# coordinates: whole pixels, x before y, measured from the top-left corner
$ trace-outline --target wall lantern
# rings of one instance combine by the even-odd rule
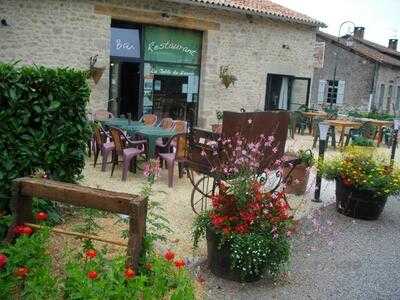
[[[234,85],[237,80],[237,78],[234,74],[233,76],[229,70],[229,66],[221,66],[220,68],[220,72],[219,76],[221,80],[221,81],[227,89],[232,83]]]
[[[94,81],[96,85],[101,78],[105,70],[105,67],[96,67],[95,65],[97,61],[98,57],[97,53],[95,56],[90,57],[90,65],[89,74],[89,78],[92,78]]]

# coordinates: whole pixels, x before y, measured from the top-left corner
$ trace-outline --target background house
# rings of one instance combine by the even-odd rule
[[[385,47],[364,39],[364,27],[356,27],[353,36],[346,36],[339,39],[335,36],[319,31],[317,34],[317,44],[325,50],[322,68],[314,68],[314,75],[312,93],[312,102],[311,106],[317,106],[323,104],[329,104],[331,101],[340,107],[345,110],[357,109],[367,111],[373,106],[381,112],[393,112],[393,108],[398,111],[400,107],[400,52],[397,52],[398,40],[394,39],[389,40],[388,47]],[[336,63],[337,65],[335,83],[333,80]]]
[[[83,69],[89,69],[89,57],[98,55],[97,66],[106,68],[99,82],[92,85],[90,110],[109,108],[118,114],[129,112],[138,117],[143,113],[154,110],[161,114],[171,113],[176,118],[193,118],[201,127],[207,127],[216,121],[215,111],[224,109],[238,111],[243,107],[247,110],[282,109],[292,109],[307,103],[313,74],[313,57],[316,32],[322,23],[267,0],[106,0],[102,1],[86,0],[65,1],[57,0],[18,0],[8,1],[0,0],[1,19],[6,19],[8,26],[0,26],[1,45],[0,50],[0,59],[4,61],[19,60],[23,63],[33,63],[51,66],[67,66]],[[220,72],[222,66],[228,66],[229,73],[237,78],[235,84],[227,88],[221,83]],[[110,105],[109,98],[119,100]],[[113,51],[125,49],[125,53]]]

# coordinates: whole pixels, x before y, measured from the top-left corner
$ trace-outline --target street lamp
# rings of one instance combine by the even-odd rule
[[[353,31],[348,33],[348,37],[346,39],[346,46],[351,47],[353,44],[353,40],[351,36],[354,32],[356,25],[351,21],[345,21],[340,25],[337,40],[339,44],[340,42],[341,32],[344,25],[347,24],[351,24],[353,27]],[[338,59],[339,53],[336,53],[335,64],[334,68],[333,81],[333,93],[335,90],[335,85],[337,73],[338,63]],[[333,102],[331,97],[330,104],[330,108],[334,107],[333,106]],[[337,95],[337,90],[336,93]]]
[[[319,155],[318,159],[319,163],[322,163],[324,159],[324,154],[326,147],[326,141],[328,134],[330,126],[330,124],[328,123],[323,122],[319,123]],[[316,181],[315,192],[313,202],[321,202],[320,197],[321,186],[322,178],[320,173],[318,169],[317,170]]]
[[[391,165],[393,168],[394,163],[395,155],[396,150],[398,141],[398,136],[400,129],[400,118],[396,118],[395,120],[394,118],[394,127],[393,138],[391,154]]]

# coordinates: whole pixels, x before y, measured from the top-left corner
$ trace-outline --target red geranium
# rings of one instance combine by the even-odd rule
[[[30,236],[33,232],[32,228],[28,226],[23,226],[20,230],[20,234],[23,235]]]
[[[46,221],[48,218],[48,214],[45,212],[38,212],[35,217],[37,221],[41,222],[42,221]]]
[[[92,280],[96,279],[98,277],[98,273],[97,272],[93,270],[94,271],[89,271],[87,274],[88,278]]]
[[[239,234],[244,234],[248,232],[248,226],[244,223],[240,224],[235,227],[235,232]]]
[[[85,254],[86,258],[92,259],[96,257],[97,253],[94,249],[90,249],[86,251]]]
[[[15,272],[15,275],[18,277],[22,279],[26,278],[29,272],[29,269],[27,267],[23,266],[18,268],[17,268]]]
[[[179,269],[183,268],[185,265],[185,263],[183,259],[178,259],[180,260],[175,261],[175,266]]]
[[[7,263],[7,256],[3,255],[5,254],[0,254],[0,269],[2,269]]]
[[[174,252],[170,251],[172,250],[167,250],[164,255],[164,257],[167,261],[171,261],[173,260],[175,256]]]
[[[214,215],[213,217],[212,215],[212,220],[211,220],[213,225],[218,228],[219,227],[221,227],[224,223],[225,222],[227,221],[227,217],[226,216]]]
[[[125,269],[124,275],[126,279],[131,279],[135,277],[136,275],[135,270],[129,267]]]

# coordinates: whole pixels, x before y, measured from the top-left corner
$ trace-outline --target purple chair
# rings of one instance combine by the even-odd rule
[[[128,171],[133,166],[133,170],[136,174],[137,162],[137,157],[142,154],[146,152],[146,148],[147,140],[142,140],[134,141],[130,139],[124,134],[122,130],[111,126],[110,130],[111,136],[115,145],[115,149],[112,153],[112,161],[113,165],[112,166],[111,175],[112,177],[115,167],[119,163],[118,159],[120,155],[124,159],[122,160],[123,164],[122,181],[126,181],[127,177]]]
[[[169,153],[158,153],[160,160],[160,164],[165,160],[168,171],[168,184],[171,189],[173,187],[174,175],[174,170],[175,162],[178,162],[179,178],[182,178],[183,174],[182,162],[186,159],[187,139],[187,133],[182,133],[174,136],[170,138],[168,142],[165,145],[166,148],[170,148],[173,143],[177,146],[173,146],[173,151]]]
[[[94,167],[96,167],[98,156],[101,151],[102,159],[102,165],[101,170],[103,173],[106,169],[106,165],[108,160],[109,155],[115,148],[115,146],[113,142],[108,141],[109,137],[106,131],[100,126],[98,126],[94,131]]]

